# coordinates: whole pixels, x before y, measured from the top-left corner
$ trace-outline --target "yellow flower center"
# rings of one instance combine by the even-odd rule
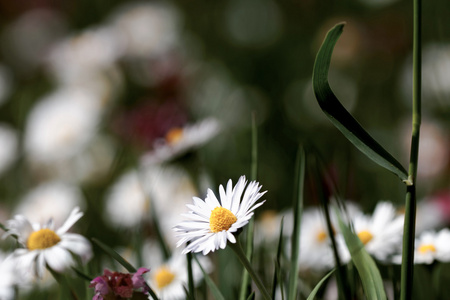
[[[424,253],[431,252],[436,252],[436,249],[434,245],[430,244],[424,244],[426,245],[421,245],[418,249],[419,253],[426,254]]]
[[[229,210],[225,208],[221,207],[217,207],[211,212],[210,221],[210,227],[211,231],[215,233],[227,230],[237,221],[237,217]]]
[[[55,245],[61,241],[60,237],[52,230],[48,229],[49,228],[45,228],[37,231],[32,232],[29,237],[27,241],[27,247],[29,250],[44,249],[49,248]]]
[[[370,241],[372,240],[373,236],[369,231],[365,230],[362,231],[358,233],[358,235],[359,238],[364,245],[365,245]]]
[[[316,236],[317,241],[320,242],[324,242],[328,236],[328,235],[325,231],[321,230]]]
[[[174,279],[175,278],[175,274],[171,273],[167,267],[161,267],[156,273],[154,277],[158,289],[161,289],[165,287],[171,283]]]
[[[181,128],[174,128],[170,130],[169,130],[165,137],[167,142],[167,143],[172,145],[177,143],[182,137],[183,135],[183,129]]]

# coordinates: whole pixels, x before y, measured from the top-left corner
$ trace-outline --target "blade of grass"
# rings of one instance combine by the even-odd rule
[[[407,173],[403,166],[375,140],[368,134],[365,130],[344,107],[339,101],[333,92],[328,82],[328,73],[331,61],[332,53],[335,45],[343,30],[344,23],[339,23],[329,31],[316,57],[313,73],[313,89],[318,102],[321,108],[336,128],[340,130],[346,138],[358,148],[362,152],[372,160],[383,167],[397,175],[401,180],[406,181],[408,177]]]
[[[325,281],[334,273],[335,269],[333,269],[322,278],[312,291],[308,297],[307,300],[313,300]]]
[[[275,263],[275,267],[273,277],[272,291],[271,296],[272,294],[272,299],[275,299],[276,292],[276,288],[278,284],[278,275],[281,268],[280,267],[280,259],[282,251],[283,239],[284,218],[282,218],[280,226],[280,229],[278,242],[277,251]]]
[[[385,293],[382,279],[379,271],[373,259],[367,252],[360,240],[341,219],[341,215],[337,212],[339,226],[349,251],[353,263],[357,270],[362,283],[366,298],[369,300],[383,300],[387,299]]]
[[[297,153],[296,174],[296,180],[295,182],[296,186],[297,196],[293,204],[293,208],[294,220],[292,237],[291,242],[291,261],[290,266],[289,279],[288,300],[294,300],[297,298],[298,278],[298,274],[299,264],[298,266],[300,247],[300,233],[301,219],[303,208],[304,181],[305,173],[306,155],[304,149],[300,146]]]
[[[219,289],[210,277],[205,271],[196,257],[193,254],[193,258],[196,262],[200,268],[201,271],[204,277],[205,281],[210,289],[211,292],[215,300],[225,300],[224,296],[222,294]]]
[[[323,176],[321,170],[324,170],[323,166],[319,165],[319,158],[316,156],[312,156],[313,161],[312,165],[314,165],[313,172],[315,177],[315,181],[321,185],[316,189],[324,213],[326,224],[327,232],[331,242],[331,245],[336,267],[336,279],[338,287],[339,295],[339,299],[351,299],[351,294],[349,286],[346,280],[347,276],[345,266],[341,262],[339,254],[335,237],[335,231],[331,222],[330,213],[329,200],[327,195],[325,194],[326,186],[322,181]]]
[[[251,181],[256,180],[257,176],[257,161],[258,157],[257,144],[257,129],[255,115],[253,112],[252,117],[252,142],[251,155],[252,159],[251,166]],[[254,219],[252,218],[246,227],[247,232],[246,239],[246,255],[248,260],[251,261],[252,259],[253,248],[254,226]],[[248,292],[251,288],[250,276],[244,267],[242,277],[242,281],[239,300],[245,300]]]

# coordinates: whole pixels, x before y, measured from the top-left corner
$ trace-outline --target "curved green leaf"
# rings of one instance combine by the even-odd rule
[[[335,270],[336,269],[333,269],[321,279],[319,283],[317,284],[308,297],[307,300],[313,300],[315,297],[320,288],[323,284],[332,274]]]
[[[360,240],[341,219],[338,213],[338,218],[339,226],[351,256],[352,261],[356,268],[359,274],[366,297],[369,300],[387,300],[382,279],[379,271],[373,259],[367,252]]]
[[[331,89],[328,82],[328,73],[330,65],[332,53],[335,45],[343,30],[344,23],[339,23],[329,31],[317,55],[314,66],[313,77],[313,89],[316,97],[321,108],[334,125],[343,133],[345,137],[357,147],[362,152],[375,162],[397,175],[401,180],[406,181],[408,177],[407,172],[400,163],[366,132],[363,128],[344,107],[339,101]]]

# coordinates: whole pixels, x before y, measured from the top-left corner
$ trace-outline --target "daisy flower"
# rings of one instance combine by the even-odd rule
[[[80,88],[72,88],[66,87],[58,90],[47,96],[41,100],[33,107],[28,115],[24,141],[25,151],[31,162],[40,165],[44,165],[71,159],[77,154],[84,150],[94,137],[97,131],[97,127],[101,118],[100,99],[90,91]]]
[[[354,230],[357,235],[366,248],[367,252],[375,257],[379,260],[384,261],[398,249],[401,248],[404,219],[404,215],[398,215],[394,206],[388,202],[379,202],[375,208],[372,216],[365,215],[361,213],[354,216],[352,219]],[[346,247],[342,247],[343,258],[344,262],[350,259],[350,255],[346,249]]]
[[[224,249],[228,241],[232,243],[236,243],[235,233],[249,222],[255,209],[263,204],[266,200],[256,203],[266,192],[259,193],[262,186],[256,181],[250,182],[248,186],[245,176],[241,176],[234,188],[231,180],[227,182],[226,191],[221,184],[219,188],[220,198],[220,202],[209,188],[207,194],[205,201],[196,197],[193,198],[194,203],[186,206],[192,210],[187,214],[182,215],[188,219],[180,223],[174,228],[180,238],[177,247],[188,241],[189,243],[183,251],[183,254],[190,252],[201,252],[205,255],[220,248]]]
[[[160,299],[165,300],[179,300],[187,298],[183,287],[188,285],[187,263],[186,256],[176,251],[166,263],[162,263],[157,267],[152,269],[150,273],[150,285]],[[194,283],[195,287],[199,284],[203,278],[203,274],[198,264],[193,263],[192,268]],[[197,257],[203,268],[208,273],[211,269],[211,265],[207,257]]]
[[[431,264],[435,260],[443,262],[450,262],[450,229],[445,228],[438,232],[426,231],[421,234],[416,240],[415,245],[415,263],[418,264],[424,263],[425,264]]]
[[[334,258],[332,250],[330,237],[328,233],[327,227],[323,211],[316,207],[304,210],[301,220],[300,247],[300,252],[299,263],[301,269],[325,270],[331,268],[334,264]],[[334,228],[338,228],[335,225]]]
[[[177,157],[183,154],[189,150],[203,145],[216,135],[217,135],[220,130],[219,121],[213,118],[208,118],[197,123],[173,128],[168,131],[167,132],[164,138],[156,140],[152,151],[144,155],[141,162],[145,165],[149,165],[166,161]]]
[[[62,226],[55,230],[54,221],[50,219],[46,224],[32,223],[22,215],[16,215],[13,219],[6,222],[7,231],[5,236],[16,236],[17,240],[24,248],[18,248],[13,253],[15,260],[20,268],[30,272],[33,275],[42,278],[47,264],[53,271],[62,272],[76,263],[72,255],[80,256],[82,262],[86,262],[92,257],[92,251],[91,246],[87,239],[80,235],[66,232],[84,215],[77,206],[72,211],[68,218]]]

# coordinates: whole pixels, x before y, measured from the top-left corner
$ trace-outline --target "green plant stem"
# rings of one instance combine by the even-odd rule
[[[405,205],[405,218],[403,240],[402,265],[401,272],[401,300],[408,300],[412,298],[413,273],[414,261],[415,216],[416,214],[416,185],[419,144],[421,117],[421,26],[421,0],[414,0],[414,14],[413,47],[413,102],[411,150],[407,186]]]
[[[229,243],[230,247],[234,252],[244,267],[245,267],[252,279],[255,283],[260,291],[264,299],[268,300],[272,299],[271,298],[265,287],[263,283],[257,274],[252,267],[243,250],[239,242],[239,239],[235,244],[231,243]]]
[[[257,161],[258,157],[257,144],[257,135],[256,118],[254,113],[252,113],[252,142],[251,155],[252,159],[251,166],[251,171],[250,180],[256,180],[257,176]],[[252,218],[249,223],[247,227],[246,244],[246,256],[249,261],[253,260],[252,259],[253,249],[254,227],[254,219]],[[242,276],[242,282],[239,299],[242,300],[248,299],[247,298],[248,287],[250,286],[250,277],[247,271],[244,268]]]
[[[299,267],[298,263],[299,259],[300,245],[301,218],[303,209],[303,199],[304,183],[305,171],[306,157],[304,149],[299,145],[297,156],[296,168],[297,168],[296,174],[297,196],[295,200],[293,205],[294,219],[293,231],[291,239],[292,243],[291,250],[291,262],[289,279],[288,298],[290,300],[294,300],[297,298],[298,278],[298,273]]]

